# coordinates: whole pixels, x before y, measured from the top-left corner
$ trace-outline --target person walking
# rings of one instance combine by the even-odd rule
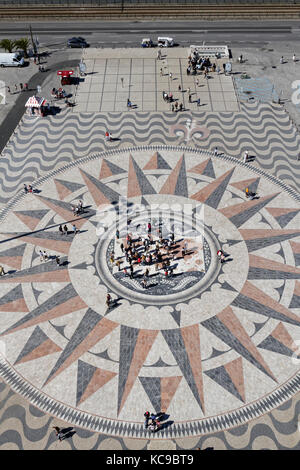
[[[130,278],[132,279],[134,275],[134,269],[132,263],[131,263],[129,268],[130,270]]]
[[[296,61],[296,56],[294,52],[292,59],[295,64]]]
[[[67,225],[64,225],[63,229],[65,234],[68,235],[68,229]]]
[[[172,80],[172,72],[170,72],[169,75],[170,80]]]
[[[72,228],[74,235],[78,233],[78,231],[74,223],[72,227]]]
[[[120,245],[120,250],[121,248],[122,253],[124,253],[124,246],[123,241]]]
[[[107,131],[106,130],[105,137],[106,141],[111,142],[109,141],[113,141],[112,140],[111,134]]]
[[[63,229],[62,225],[59,225],[59,231],[61,234],[62,236],[63,234]]]
[[[189,99],[189,103],[193,102],[192,101],[192,97],[190,93],[188,97]]]
[[[26,195],[28,193],[28,189],[26,184],[24,184],[24,189]]]
[[[7,86],[7,90],[9,94],[11,94],[11,90],[9,86]]]
[[[249,152],[247,151],[245,151],[243,161],[245,164],[248,160],[249,156]]]
[[[43,259],[44,261],[48,261],[49,258],[47,253],[45,252],[47,251],[43,251]]]
[[[283,64],[284,63],[284,59],[282,55],[280,59],[280,64]]]
[[[124,83],[124,79],[122,76],[120,80],[121,80],[121,83],[123,89]]]
[[[214,156],[217,156],[218,154],[218,147],[215,147],[214,152]]]
[[[15,93],[17,93],[18,89],[17,85],[15,83]]]
[[[39,249],[40,262],[44,261],[43,254],[44,253],[40,250]]]
[[[3,266],[0,265],[0,276],[1,276],[6,274],[4,270]]]
[[[222,250],[218,250],[217,252],[217,256],[219,257],[221,263],[223,263],[225,260],[225,256]]]
[[[119,260],[116,261],[116,266],[118,267],[118,271],[122,270],[121,269],[121,261]]]
[[[108,293],[106,297],[106,303],[107,307],[110,307],[112,299],[110,294]]]
[[[23,89],[23,83],[20,83],[20,90],[22,93]]]
[[[60,266],[60,258],[57,254],[55,257],[55,258],[57,265]]]
[[[150,412],[148,411],[147,410],[144,414],[145,421],[144,424],[144,428],[147,429],[149,420],[150,418]]]
[[[178,101],[175,102],[175,108],[177,112],[178,109]]]

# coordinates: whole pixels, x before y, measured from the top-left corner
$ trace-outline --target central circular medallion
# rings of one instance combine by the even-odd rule
[[[97,245],[95,256],[95,263],[99,277],[110,289],[122,297],[146,304],[157,305],[167,305],[191,298],[203,291],[216,279],[220,270],[220,264],[215,254],[220,247],[217,239],[210,229],[204,225],[196,210],[192,210],[190,214],[185,214],[179,204],[168,211],[151,209],[151,219],[148,210],[139,210],[131,217],[119,217],[117,227],[113,224],[103,232]]]

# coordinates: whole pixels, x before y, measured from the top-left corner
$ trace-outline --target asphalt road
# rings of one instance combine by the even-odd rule
[[[158,36],[172,36],[178,45],[186,47],[192,44],[201,44],[205,42],[211,44],[224,43],[231,47],[243,45],[256,47],[265,45],[269,43],[286,41],[297,44],[300,39],[300,21],[217,21],[211,22],[172,20],[166,21],[156,20],[148,21],[122,21],[56,22],[31,22],[34,37],[38,37],[39,45],[47,48],[63,50],[66,46],[67,39],[73,36],[83,36],[92,47],[138,47],[143,37],[150,37],[155,41]],[[22,22],[0,22],[0,39],[5,38],[15,39],[25,36],[29,37],[29,25]]]

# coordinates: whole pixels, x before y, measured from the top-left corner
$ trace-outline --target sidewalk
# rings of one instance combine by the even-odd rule
[[[25,104],[29,97],[36,93],[37,85],[42,85],[42,90],[41,95],[49,99],[50,95],[43,89],[43,85],[47,80],[50,77],[54,74],[61,68],[66,68],[77,67],[79,59],[56,63],[58,64],[52,64],[49,70],[42,73],[38,72],[32,76],[28,82],[28,92],[19,92],[18,96],[12,108],[8,113],[0,125],[0,151],[1,153],[12,135],[15,131],[25,111]]]

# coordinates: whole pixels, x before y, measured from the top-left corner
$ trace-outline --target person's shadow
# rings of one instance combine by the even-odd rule
[[[63,440],[66,439],[71,438],[75,433],[76,435],[76,432],[73,427],[68,427],[70,428],[65,428],[61,430],[61,432],[63,435]]]

